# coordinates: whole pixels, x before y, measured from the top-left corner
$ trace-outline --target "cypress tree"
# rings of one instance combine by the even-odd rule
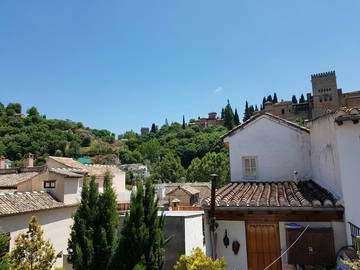
[[[149,132],[156,133],[158,128],[157,127],[154,122],[151,127],[151,131]]]
[[[110,171],[106,171],[104,177],[104,192],[99,196],[98,203],[98,210],[96,220],[96,225],[94,237],[94,251],[95,255],[94,266],[95,269],[109,269],[110,264],[111,260],[116,248],[117,242],[118,215],[117,212],[116,195],[112,187]]]
[[[273,102],[272,96],[270,95],[268,95],[267,100],[268,101]]]
[[[262,109],[266,108],[265,107],[265,104],[267,100],[266,99],[264,96],[262,103]]]
[[[246,100],[245,107],[243,121],[243,122],[247,121],[250,117],[249,110],[248,102]]]
[[[292,103],[298,104],[296,103],[298,103],[297,99],[295,95],[293,95],[292,98]]]
[[[222,108],[221,113],[221,119],[224,119],[225,115],[225,111],[224,108]]]
[[[185,118],[183,114],[182,127],[184,130],[186,127]]]
[[[299,103],[304,103],[305,101],[304,95],[302,93],[299,101]]]
[[[227,104],[224,111],[224,126],[229,130],[233,128],[234,126],[234,114],[231,106],[229,100],[227,100]]]
[[[239,125],[240,123],[239,115],[238,114],[237,109],[235,109],[234,118],[234,123],[235,125]]]
[[[161,270],[164,263],[164,257],[165,251],[164,247],[169,240],[164,238],[162,230],[164,225],[164,215],[158,216],[158,199],[156,199],[154,187],[150,179],[146,179],[145,184],[140,180],[137,184],[137,192],[132,194],[130,213],[125,216],[123,227],[121,231],[118,247],[113,262],[112,269],[125,270],[133,269],[135,267],[144,266],[139,269],[145,268],[148,270]]]
[[[253,117],[253,115],[255,111],[254,106],[252,105],[250,106],[249,107],[249,119],[252,115]]]
[[[274,93],[273,100],[274,105],[276,103],[278,103],[278,100],[277,95],[278,94]]]
[[[258,112],[259,110],[257,105],[255,105],[255,112]]]
[[[93,263],[95,259],[93,241],[95,222],[97,210],[98,186],[95,181],[95,177],[91,177],[90,186],[88,183],[88,176],[84,176],[83,182],[83,186],[81,194],[81,201],[73,217],[74,221],[71,231],[70,238],[68,244],[69,261],[73,264],[73,268],[76,270],[89,269],[93,269]]]

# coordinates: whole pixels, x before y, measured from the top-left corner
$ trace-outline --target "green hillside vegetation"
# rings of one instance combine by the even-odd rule
[[[36,157],[36,164],[42,164],[45,158],[50,155],[70,157],[76,158],[82,156],[86,156],[98,158],[104,155],[114,155],[121,148],[121,143],[115,139],[115,135],[107,130],[101,130],[86,128],[82,123],[65,120],[46,119],[46,115],[40,115],[36,107],[32,107],[27,110],[25,117],[20,117],[22,110],[21,104],[17,103],[9,103],[6,107],[0,103],[0,154],[13,161],[17,165],[21,165],[21,160],[25,153],[32,152]]]
[[[165,124],[159,130],[153,123],[151,131],[148,135],[143,136],[131,131],[124,134],[118,137],[123,141],[124,146],[119,152],[119,156],[122,163],[144,163],[148,165],[154,179],[162,181],[180,182],[209,181],[211,172],[219,175],[219,185],[229,180],[229,167],[228,150],[224,147],[220,137],[227,132],[227,128],[222,126],[203,128],[181,124],[176,122],[169,125]],[[127,183],[131,184],[129,178]]]

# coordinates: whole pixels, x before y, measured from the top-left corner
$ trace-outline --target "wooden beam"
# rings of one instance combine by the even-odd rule
[[[305,221],[343,221],[343,211],[334,211],[330,210],[326,211],[296,211],[292,210],[270,211],[246,211],[242,210],[238,211],[234,210],[215,210],[215,216],[217,220],[225,220],[248,221]]]

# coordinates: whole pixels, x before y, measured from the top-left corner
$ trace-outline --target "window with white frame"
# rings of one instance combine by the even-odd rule
[[[244,178],[256,178],[257,172],[257,160],[256,156],[246,156],[242,158],[243,160],[243,174]]]
[[[56,180],[47,180],[49,181],[44,181],[44,188],[55,188],[56,186]]]

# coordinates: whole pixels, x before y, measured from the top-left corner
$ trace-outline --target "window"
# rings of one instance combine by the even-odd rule
[[[248,157],[243,157],[243,174],[244,178],[256,178],[256,172],[257,162],[257,158],[254,156],[246,156]]]
[[[49,181],[44,181],[44,188],[55,188],[56,186],[56,180],[47,180]]]
[[[285,110],[283,108],[281,111],[282,114],[285,114]]]

